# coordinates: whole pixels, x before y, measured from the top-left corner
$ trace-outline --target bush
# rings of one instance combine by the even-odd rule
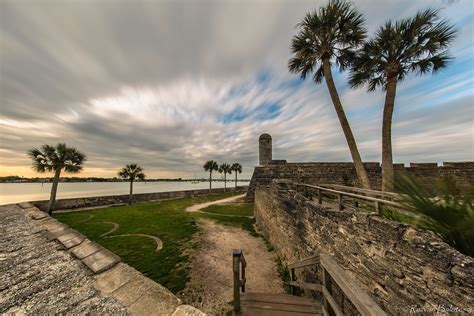
[[[428,190],[413,178],[408,176],[404,176],[398,178],[395,184],[396,190],[402,194],[401,203],[409,210],[413,212],[416,216],[410,219],[405,215],[394,211],[384,210],[383,214],[387,217],[397,220],[412,223],[419,227],[431,230],[439,234],[444,241],[463,253],[470,256],[474,256],[474,212],[472,204],[472,192],[467,191],[460,188],[452,180],[447,178],[441,179],[439,186],[441,195],[432,199]]]

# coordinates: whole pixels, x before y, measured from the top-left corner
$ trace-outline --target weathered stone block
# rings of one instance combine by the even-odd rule
[[[66,249],[79,245],[85,238],[86,237],[76,231],[72,230],[70,230],[70,231],[60,235],[57,238],[60,243],[64,245]]]
[[[79,245],[71,249],[71,253],[77,258],[82,259],[95,253],[103,249],[101,246],[91,241],[87,240],[86,240]]]
[[[116,264],[121,261],[120,257],[107,250],[105,248],[91,255],[81,260],[92,272],[96,274],[104,271],[112,267]]]
[[[95,276],[96,284],[96,288],[101,291],[107,293],[113,292],[131,280],[140,276],[140,273],[126,264],[118,263],[116,266],[110,269]]]
[[[179,305],[173,313],[172,316],[205,316],[206,314],[199,310],[189,305]]]

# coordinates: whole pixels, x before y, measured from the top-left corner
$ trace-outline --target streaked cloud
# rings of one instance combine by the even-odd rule
[[[113,176],[121,165],[131,162],[142,164],[150,176],[203,176],[201,165],[208,159],[231,162],[240,161],[244,167],[244,176],[248,177],[257,161],[257,139],[260,133],[269,132],[274,137],[274,158],[296,161],[350,161],[349,153],[325,86],[300,80],[286,70],[290,43],[297,21],[324,1],[159,1],[99,1],[67,2],[55,0],[25,1],[2,0],[0,4],[0,72],[0,174],[18,173],[28,175],[29,162],[24,152],[31,147],[62,141],[80,148],[90,157],[83,175]],[[474,160],[473,120],[474,88],[474,9],[471,1],[391,1],[360,0],[355,3],[365,15],[370,32],[387,19],[409,16],[421,8],[436,7],[459,28],[459,35],[453,46],[454,61],[448,69],[436,76],[410,76],[399,86],[393,127],[395,160],[399,162],[421,161]],[[346,74],[335,73],[336,81],[364,160],[379,161],[382,105],[384,96],[382,92],[368,93],[363,89],[352,90],[346,85]]]

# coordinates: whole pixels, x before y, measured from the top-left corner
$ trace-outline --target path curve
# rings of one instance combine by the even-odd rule
[[[119,224],[114,222],[103,222],[101,223],[105,223],[113,225],[113,228],[107,232],[103,234],[100,235],[100,237],[104,237],[112,233],[118,229],[119,228]]]
[[[155,250],[157,252],[163,248],[163,243],[160,238],[159,238],[155,236],[145,234],[141,234],[137,233],[138,234],[126,234],[114,235],[106,237],[104,238],[110,238],[128,236],[132,236],[147,237],[152,239],[156,242],[157,246]]]
[[[188,212],[200,212],[200,210],[212,205],[226,203],[232,202],[236,200],[245,196],[245,194],[241,194],[241,195],[234,196],[219,200],[197,204],[187,207],[186,210]],[[211,214],[216,215],[216,214],[210,213],[208,214]],[[217,215],[221,215],[219,214],[217,214]]]
[[[89,217],[78,222],[78,223],[82,223],[90,220],[95,216],[93,215],[89,215]]]
[[[109,238],[128,236],[132,236],[145,237],[153,239],[156,243],[156,247],[155,251],[157,252],[163,248],[163,243],[161,239],[159,237],[151,235],[136,233],[138,234],[122,234],[118,235],[106,236],[117,230],[120,226],[118,223],[112,222],[98,222],[100,223],[104,223],[113,225],[113,228],[105,233],[100,235],[100,237]],[[85,219],[78,222],[79,223],[85,222],[90,220],[95,217],[93,216],[95,215],[90,215],[89,217]]]

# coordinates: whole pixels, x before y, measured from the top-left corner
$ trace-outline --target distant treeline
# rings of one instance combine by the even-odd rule
[[[0,178],[0,183],[43,183],[52,182],[53,178],[51,177],[42,177],[44,178],[37,177],[29,178],[17,176],[4,176]],[[116,177],[111,178],[91,177],[61,177],[60,180],[62,182],[128,182]],[[155,179],[147,179],[142,182],[178,182],[176,181],[189,182],[195,181],[204,182],[208,182],[209,180],[205,178],[193,179],[171,178],[159,178]],[[250,181],[247,179],[239,179],[238,182],[245,182]],[[222,179],[213,179],[213,181],[225,181]],[[229,182],[230,180],[226,180]]]

